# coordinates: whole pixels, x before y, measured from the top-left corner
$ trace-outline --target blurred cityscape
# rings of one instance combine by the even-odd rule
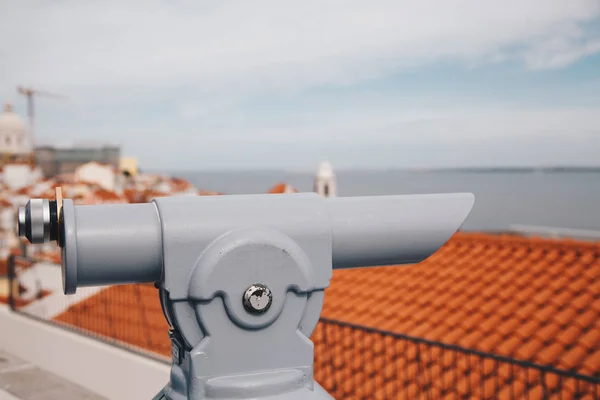
[[[554,231],[551,238],[540,238],[540,231],[526,235],[507,232],[482,233],[458,232],[440,251],[419,265],[335,271],[326,298],[321,320],[312,336],[315,346],[315,379],[337,399],[483,398],[487,399],[526,398],[597,399],[600,395],[600,243],[594,237],[564,238]],[[16,211],[31,198],[54,199],[56,186],[62,188],[63,196],[74,200],[75,204],[142,203],[164,195],[211,196],[226,194],[199,188],[183,178],[141,171],[135,158],[122,156],[120,147],[105,143],[38,144],[29,125],[7,103],[0,117],[1,188],[0,275],[0,301],[17,313],[56,324],[167,364],[172,350],[167,327],[155,287],[151,285],[130,285],[81,289],[73,296],[63,296],[59,249],[54,245],[28,245],[15,234]],[[338,196],[338,181],[331,165],[325,161],[316,169],[312,190],[325,197]],[[276,182],[264,192],[275,194],[298,192],[289,182]]]

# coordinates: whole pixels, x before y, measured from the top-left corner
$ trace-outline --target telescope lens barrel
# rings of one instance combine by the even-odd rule
[[[162,239],[161,224],[156,207],[153,203],[139,204],[122,204],[74,206],[70,199],[64,199],[63,208],[64,243],[62,259],[65,276],[66,293],[73,293],[76,287],[134,283],[150,283],[160,281],[162,274]]]
[[[57,202],[41,199],[32,199],[18,213],[18,232],[32,243],[47,243],[60,237],[65,293],[75,293],[76,287],[114,284],[156,282],[163,278],[163,225],[175,224],[189,227],[185,232],[208,237],[189,239],[184,235],[178,240],[199,240],[210,241],[225,231],[236,228],[237,224],[268,225],[281,230],[302,235],[314,235],[330,226],[333,269],[338,269],[381,265],[412,264],[422,261],[437,251],[461,227],[474,205],[474,196],[469,193],[440,194],[335,198],[326,199],[291,197],[230,197],[226,199],[161,199],[162,208],[167,207],[160,213],[156,203],[79,206],[75,207],[69,198],[62,201],[60,222],[57,213]],[[204,227],[201,231],[196,230],[200,220]],[[278,219],[283,213],[294,217]],[[316,215],[329,221],[315,221]]]
[[[60,222],[57,210],[57,201],[42,199],[30,199],[24,207],[19,208],[17,225],[18,235],[26,238],[31,244],[40,244],[58,240],[60,230],[62,253],[62,267],[64,290],[66,294],[74,294],[77,287],[129,283],[154,282],[160,280],[162,273],[162,242],[160,222],[156,208],[153,204],[74,206],[72,200],[65,198],[62,208],[62,218]]]
[[[27,219],[26,214],[25,207],[19,207],[18,212],[18,236],[21,237],[25,237],[25,233],[27,229]]]
[[[18,211],[18,235],[21,237],[26,237],[30,243],[35,244],[47,243],[58,238],[58,217],[56,201],[52,201],[45,199],[32,199],[27,202],[26,207],[20,207]]]

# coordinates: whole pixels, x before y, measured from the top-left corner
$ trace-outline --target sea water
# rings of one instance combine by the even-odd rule
[[[586,229],[600,231],[600,172],[459,172],[453,171],[417,172],[388,170],[384,171],[337,171],[338,195],[345,196],[411,194],[454,192],[473,192],[476,197],[475,207],[463,226],[463,230],[494,231],[504,231],[514,224],[544,226],[560,228]],[[176,172],[171,174],[188,179],[199,188],[233,194],[265,193],[278,182],[286,182],[300,191],[312,191],[313,173],[273,171],[206,171],[202,172]]]

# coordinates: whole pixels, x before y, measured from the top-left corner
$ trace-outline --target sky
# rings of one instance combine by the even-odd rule
[[[16,85],[29,85],[38,89],[65,95],[66,99],[37,97],[36,104],[36,138],[41,142],[107,142],[121,145],[123,155],[136,157],[145,169],[311,169],[326,159],[336,168],[408,168],[490,166],[600,165],[600,0],[462,0],[376,1],[306,0],[298,3],[272,0],[240,1],[105,0],[101,2],[25,0],[0,0],[0,102],[12,101],[17,111],[26,115],[25,101],[15,91]]]

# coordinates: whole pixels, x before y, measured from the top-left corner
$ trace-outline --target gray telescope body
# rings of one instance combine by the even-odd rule
[[[472,209],[474,196],[468,193],[451,194],[326,198],[311,194],[220,196],[201,197],[189,196],[159,198],[145,204],[75,206],[66,198],[61,206],[48,201],[32,200],[19,213],[19,234],[34,243],[57,240],[62,249],[62,266],[64,293],[75,293],[76,287],[156,282],[166,319],[171,328],[173,364],[170,382],[156,399],[184,400],[217,399],[322,399],[331,398],[313,379],[313,346],[309,339],[320,317],[324,296],[334,269],[418,263],[437,251],[460,227]]]

